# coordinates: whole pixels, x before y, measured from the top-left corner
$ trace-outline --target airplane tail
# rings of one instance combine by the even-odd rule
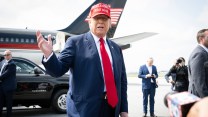
[[[88,20],[87,18],[89,13],[92,6],[96,4],[101,2],[107,4],[109,4],[111,7],[111,20],[112,26],[109,30],[107,36],[108,38],[112,38],[114,35],[118,24],[123,11],[125,5],[127,0],[97,0],[89,6],[74,22],[67,27],[63,29],[59,30],[59,31],[63,31],[68,33],[76,35],[88,32],[89,30],[89,26],[87,20]]]

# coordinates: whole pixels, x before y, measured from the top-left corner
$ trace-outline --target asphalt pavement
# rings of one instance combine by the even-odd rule
[[[129,117],[142,117],[143,113],[143,105],[142,100],[143,102],[142,86],[141,88],[142,80],[140,78],[132,77],[128,77],[128,93],[129,111]],[[155,114],[159,117],[169,117],[169,115],[168,108],[165,107],[164,102],[164,97],[167,93],[171,91],[170,87],[172,86],[169,83],[168,84],[164,78],[159,78],[157,79],[158,83],[158,88],[156,89],[155,100]],[[149,117],[149,112],[148,115]]]

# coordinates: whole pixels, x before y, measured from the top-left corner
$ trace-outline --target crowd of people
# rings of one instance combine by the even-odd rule
[[[58,57],[54,54],[50,35],[46,41],[39,30],[36,34],[38,45],[44,56],[42,62],[47,72],[52,76],[57,77],[61,76],[70,70],[73,75],[73,80],[69,80],[71,85],[67,97],[67,113],[68,117],[128,117],[127,83],[127,79],[124,61],[122,51],[120,47],[105,36],[111,26],[110,5],[99,3],[91,7],[89,15],[89,25],[90,31],[86,33],[68,39],[63,50]],[[191,109],[187,117],[201,117],[208,116],[208,113],[203,109],[207,109],[208,101],[207,97],[208,95],[208,29],[203,29],[198,32],[197,37],[198,45],[191,54],[188,62],[188,66],[185,65],[185,59],[182,57],[178,58],[165,76],[166,81],[172,84],[171,90],[180,92],[187,91],[203,99],[195,104]],[[12,105],[12,96],[16,87],[16,71],[14,62],[12,60],[12,56],[11,51],[6,50],[4,54],[5,60],[0,65],[1,70],[0,73],[0,115],[5,101],[7,108],[7,117],[11,117]],[[150,117],[156,117],[154,110],[154,106],[155,100],[154,100],[156,89],[158,86],[156,80],[158,77],[157,69],[155,65],[153,65],[153,58],[148,58],[147,63],[139,68],[138,77],[142,79],[143,107],[144,117],[146,117],[148,112],[147,110],[148,106],[148,98],[149,96],[150,110]]]

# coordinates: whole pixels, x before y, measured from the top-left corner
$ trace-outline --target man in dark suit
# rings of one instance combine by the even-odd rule
[[[12,55],[11,51],[7,50],[4,53],[5,60],[3,60],[0,64],[0,69],[1,67],[0,74],[0,117],[2,116],[2,112],[4,104],[6,104],[7,112],[7,113],[6,117],[11,117],[12,111],[13,94],[16,88],[16,66],[13,60],[12,59]]]
[[[156,115],[154,113],[154,98],[156,90],[155,88],[157,87],[156,78],[158,78],[158,74],[157,71],[156,66],[153,65],[153,58],[149,58],[147,61],[147,64],[143,65],[140,67],[138,77],[141,78],[142,78],[142,84],[143,100],[143,110],[144,114],[143,117],[146,117],[147,113],[148,97],[149,95],[150,97],[150,116],[152,117],[156,117]]]
[[[67,41],[63,50],[60,54],[58,59],[52,50],[52,44],[50,35],[47,42],[43,37],[41,33],[37,30],[37,40],[39,47],[44,54],[43,64],[49,74],[55,77],[58,77],[66,73],[69,69],[72,73],[73,77],[70,81],[70,88],[67,95],[67,113],[69,117],[119,117],[119,113],[121,117],[128,117],[127,87],[127,81],[125,67],[123,58],[122,51],[119,46],[112,41],[107,38],[106,35],[110,27],[111,23],[110,10],[110,6],[100,3],[91,7],[89,15],[90,20],[89,21],[90,32],[76,36],[70,37]]]
[[[188,66],[189,82],[189,92],[193,94],[202,98],[208,96],[208,29],[203,29],[198,32],[197,37],[198,46],[193,50],[189,58]]]

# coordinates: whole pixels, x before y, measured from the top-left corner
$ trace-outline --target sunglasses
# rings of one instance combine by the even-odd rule
[[[3,56],[9,56],[11,54],[6,54]]]

